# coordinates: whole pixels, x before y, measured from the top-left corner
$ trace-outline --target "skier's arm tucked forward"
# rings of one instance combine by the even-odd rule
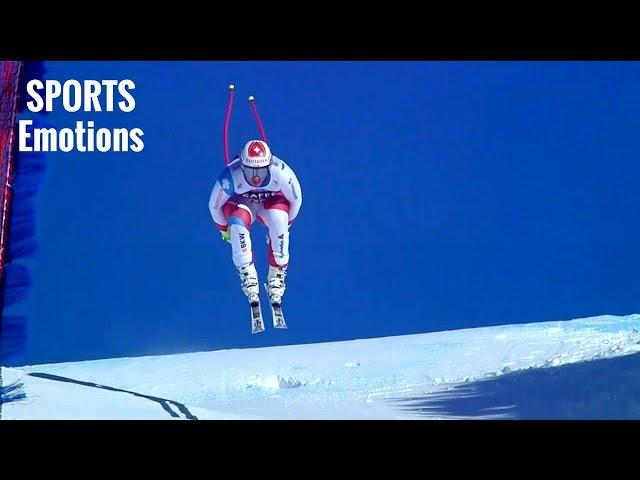
[[[293,170],[289,166],[285,164],[285,168],[281,172],[280,176],[281,180],[281,190],[284,197],[286,198],[290,205],[289,216],[289,226],[296,219],[302,204],[302,191],[301,186]]]
[[[229,168],[227,166],[222,172],[216,182],[211,193],[209,204],[209,209],[213,220],[217,228],[223,233],[223,237],[228,228],[227,221],[224,214],[224,205],[234,192],[233,180],[230,174]]]

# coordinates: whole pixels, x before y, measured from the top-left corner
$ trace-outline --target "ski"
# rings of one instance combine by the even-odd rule
[[[270,301],[271,310],[272,314],[273,327],[281,329],[287,329],[287,325],[284,318],[284,315],[281,303],[274,303]],[[265,282],[264,286],[268,293],[268,287]]]
[[[265,331],[265,326],[262,314],[261,308],[259,299],[250,303],[251,313],[251,321],[252,333],[259,333]]]
[[[287,327],[284,317],[282,306],[281,304],[271,304],[273,323],[274,328],[286,329]]]

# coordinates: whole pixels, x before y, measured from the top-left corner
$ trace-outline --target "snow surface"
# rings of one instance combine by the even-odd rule
[[[545,369],[564,365],[622,356],[640,352],[640,314],[624,316],[601,316],[567,321],[499,326],[422,334],[315,344],[215,351],[174,355],[139,357],[3,368],[4,384],[19,381],[24,384],[25,399],[3,405],[2,419],[300,419],[402,419],[425,418],[425,414],[400,406],[405,401],[451,390],[457,385],[514,374],[529,369]],[[428,418],[450,418],[444,412]],[[503,407],[496,407],[498,419]]]

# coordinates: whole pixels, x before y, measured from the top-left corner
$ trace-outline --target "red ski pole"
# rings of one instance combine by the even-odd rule
[[[231,113],[233,103],[234,89],[234,85],[230,83],[229,88],[229,97],[226,112],[223,131],[223,136],[224,156],[227,166],[230,162],[228,142],[228,131]]]
[[[249,96],[249,99],[254,116],[257,124],[263,141],[267,141],[265,132],[261,121],[256,108],[255,104],[255,100],[254,96]]]

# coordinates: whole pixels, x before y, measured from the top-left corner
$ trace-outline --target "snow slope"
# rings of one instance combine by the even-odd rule
[[[640,353],[640,314],[626,316],[603,316],[567,321],[503,326],[328,343],[231,350],[40,365],[3,369],[4,382],[22,381],[26,399],[3,405],[2,419],[219,419],[242,418],[288,419],[401,419],[424,418],[423,414],[398,406],[405,400],[451,389],[453,385],[512,375],[527,369],[540,369]],[[435,418],[448,418],[444,412]]]

